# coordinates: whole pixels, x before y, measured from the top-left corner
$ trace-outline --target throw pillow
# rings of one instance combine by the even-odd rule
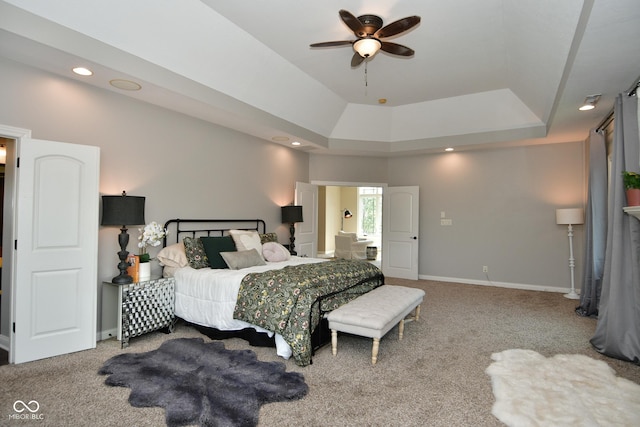
[[[185,248],[185,253],[190,266],[195,269],[197,269],[209,267],[209,262],[200,238],[185,237],[183,241]]]
[[[273,262],[279,262],[289,260],[291,256],[289,251],[282,245],[276,242],[268,242],[263,245],[263,256],[266,261]]]
[[[256,249],[256,250],[262,259],[262,245],[259,234],[256,230],[229,230],[229,233],[233,239],[236,247],[238,251],[244,251],[252,249]]]
[[[186,267],[189,263],[185,252],[185,248],[184,243],[180,242],[175,244],[170,245],[164,248],[158,253],[157,258],[161,265],[168,267]]]
[[[226,262],[220,254],[222,252],[231,252],[236,250],[236,246],[231,236],[223,236],[221,237],[201,237],[200,239],[203,245],[210,266],[214,269],[227,269],[228,267]]]
[[[269,232],[271,233],[266,233],[260,234],[260,239],[262,244],[264,244],[268,242],[276,242],[278,241],[278,237],[276,233],[274,232]]]
[[[261,255],[254,249],[249,250],[232,252],[221,252],[220,254],[230,269],[235,270],[246,268],[254,266],[266,265],[265,261],[263,260]]]

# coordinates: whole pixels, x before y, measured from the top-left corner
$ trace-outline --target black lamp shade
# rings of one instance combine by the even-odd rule
[[[347,209],[345,209],[344,212],[344,218],[350,218],[352,217],[352,213]]]
[[[145,197],[135,196],[126,196],[123,191],[123,195],[115,196],[102,196],[102,218],[101,225],[106,226],[115,226],[138,225],[145,224],[144,212],[145,204]]]
[[[291,206],[285,206],[281,207],[282,219],[282,223],[290,223],[290,224],[294,223],[303,222],[302,206],[295,206],[289,205]]]

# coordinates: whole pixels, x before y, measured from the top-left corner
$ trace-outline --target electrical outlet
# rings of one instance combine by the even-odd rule
[[[483,271],[484,273],[488,273],[488,266],[483,266]]]
[[[441,226],[451,226],[452,224],[452,220],[450,219],[441,219]]]

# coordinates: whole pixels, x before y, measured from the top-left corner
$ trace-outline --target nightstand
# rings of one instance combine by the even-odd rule
[[[129,339],[146,333],[165,328],[172,332],[175,324],[174,305],[174,295],[175,279],[170,277],[129,284],[115,284],[107,281],[103,284],[114,286],[118,288],[118,295],[117,338],[121,343],[122,348],[128,347]]]

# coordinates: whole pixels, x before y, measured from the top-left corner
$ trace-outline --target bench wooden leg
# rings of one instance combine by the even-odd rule
[[[372,364],[376,365],[379,348],[380,339],[378,338],[373,338],[372,355]]]
[[[418,305],[415,310],[415,320],[418,321],[419,321],[421,305]]]
[[[337,353],[337,337],[338,331],[336,330],[331,330],[331,336],[332,350],[332,354],[335,356]]]
[[[399,323],[399,340],[402,340],[403,338],[404,331],[405,321],[403,318]]]

